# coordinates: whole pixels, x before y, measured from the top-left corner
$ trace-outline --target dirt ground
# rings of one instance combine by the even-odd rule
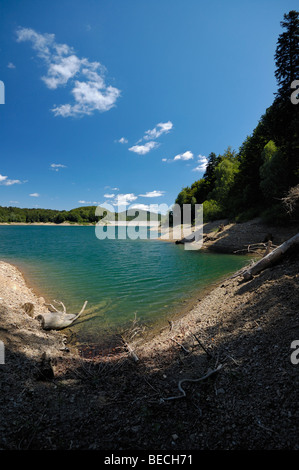
[[[299,341],[299,252],[286,255],[282,262],[265,270],[251,280],[244,282],[241,274],[225,280],[200,300],[188,314],[175,320],[153,337],[141,333],[137,323],[123,335],[139,360],[121,342],[108,352],[94,351],[92,356],[83,355],[70,344],[64,332],[43,331],[35,316],[47,308],[42,298],[38,298],[27,286],[20,272],[9,264],[0,261],[0,338],[5,347],[5,364],[0,364],[0,449],[15,450],[41,449],[46,450],[162,450],[172,451],[187,450],[299,450],[299,417],[298,402],[299,366],[294,359],[299,357],[291,346],[295,340]],[[50,360],[42,359],[44,352]]]

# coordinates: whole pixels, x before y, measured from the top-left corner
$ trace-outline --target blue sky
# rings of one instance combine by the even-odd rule
[[[221,155],[229,146],[236,150],[253,130],[267,107],[271,105],[276,89],[274,55],[283,14],[298,7],[297,1],[279,0],[224,1],[182,0],[38,0],[0,0],[0,79],[5,83],[5,104],[0,106],[0,206],[37,207],[68,210],[81,205],[130,203],[145,208],[150,204],[172,204],[181,189],[202,177],[206,160],[211,151]]]

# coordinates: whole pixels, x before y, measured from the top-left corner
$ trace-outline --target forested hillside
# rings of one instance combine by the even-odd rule
[[[60,224],[66,222],[77,224],[88,224],[97,222],[104,217],[106,221],[112,220],[119,221],[129,221],[138,218],[138,220],[149,221],[151,217],[150,212],[139,209],[136,209],[134,215],[128,215],[127,211],[113,213],[103,208],[96,210],[98,206],[85,206],[67,211],[63,210],[63,211],[47,209],[24,208],[12,207],[0,207],[0,223],[51,223]],[[159,221],[162,215],[158,215]]]
[[[275,76],[277,80],[278,88],[271,106],[265,110],[252,134],[246,137],[238,152],[229,147],[220,155],[211,152],[208,158],[208,164],[203,178],[195,182],[189,187],[184,187],[177,197],[176,203],[180,205],[187,204],[203,204],[205,221],[228,218],[238,221],[244,221],[259,215],[266,221],[284,223],[297,217],[297,214],[291,214],[283,200],[288,194],[299,183],[299,107],[298,103],[299,69],[299,12],[291,11],[283,17],[281,24],[283,31],[279,36],[274,59],[276,67]]]
[[[47,209],[41,209],[9,207],[0,207],[0,223],[7,223],[11,222],[20,223],[34,223],[38,222],[45,223],[53,223],[60,224],[66,221],[76,223],[92,223],[96,221],[95,211],[96,207],[94,206],[85,206],[85,207],[73,209],[69,211],[62,211]]]

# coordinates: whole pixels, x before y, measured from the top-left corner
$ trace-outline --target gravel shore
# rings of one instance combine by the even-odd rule
[[[250,281],[244,282],[242,276],[237,275],[225,280],[201,298],[188,314],[176,319],[152,337],[140,333],[138,324],[132,325],[132,330],[124,334],[127,345],[122,344],[105,354],[98,352],[91,357],[83,356],[72,346],[64,332],[43,331],[35,316],[47,309],[42,298],[38,297],[27,286],[22,274],[12,265],[0,261],[0,339],[5,345],[5,364],[0,364],[0,412],[2,417],[0,425],[0,448],[12,450],[36,449],[163,450],[267,450],[272,449],[299,450],[298,407],[299,364],[291,363],[292,342],[299,339],[299,253],[292,253],[277,265],[267,269]]]

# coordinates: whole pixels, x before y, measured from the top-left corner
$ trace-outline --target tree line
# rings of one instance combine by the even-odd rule
[[[58,210],[35,208],[2,207],[1,207],[0,205],[0,223],[51,223],[60,224],[65,222],[77,224],[93,224],[104,218],[108,221],[111,220],[131,221],[137,217],[141,220],[150,220],[150,212],[142,210],[136,209],[135,215],[128,215],[127,211],[113,213],[105,209],[103,209],[98,213],[102,215],[96,215],[96,210],[97,206],[86,206],[72,209],[68,211],[64,210],[60,211]],[[161,220],[161,215],[158,215],[158,219]]]
[[[275,58],[276,69],[275,74],[278,85],[277,93],[271,106],[265,111],[251,135],[247,136],[237,152],[229,146],[222,155],[217,155],[212,151],[208,157],[208,162],[204,176],[189,187],[184,187],[178,195],[175,202],[181,206],[185,204],[203,204],[204,222],[224,218],[230,218],[237,221],[244,221],[260,215],[266,222],[278,222],[283,223],[289,220],[290,216],[285,207],[284,200],[290,190],[299,184],[299,113],[298,94],[295,90],[295,101],[290,99],[292,94],[292,86],[299,84],[293,81],[299,80],[299,13],[293,10],[284,15],[281,25],[284,30],[279,36],[276,49]]]
[[[51,223],[60,224],[64,222],[77,223],[83,224],[90,223],[95,223],[98,219],[95,215],[96,206],[84,206],[86,207],[76,208],[69,211],[62,211],[49,209],[8,207],[0,207],[0,223],[9,223],[13,222],[18,223]]]

